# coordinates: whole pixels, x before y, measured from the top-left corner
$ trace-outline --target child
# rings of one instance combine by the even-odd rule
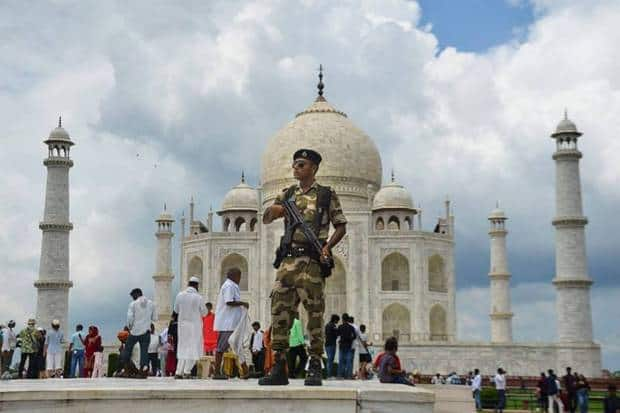
[[[378,375],[381,383],[394,383],[415,386],[412,382],[406,378],[406,373],[401,368],[400,360],[396,354],[398,347],[397,340],[395,337],[391,337],[386,340],[384,348],[385,350],[379,360],[379,370]]]

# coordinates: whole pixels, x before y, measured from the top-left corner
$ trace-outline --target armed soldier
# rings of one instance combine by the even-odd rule
[[[300,149],[293,155],[293,174],[299,183],[283,190],[272,206],[266,209],[262,222],[268,224],[279,218],[285,217],[285,232],[277,252],[274,264],[277,269],[276,282],[271,294],[272,333],[272,347],[275,352],[274,365],[269,375],[258,380],[260,385],[288,385],[286,358],[286,351],[289,345],[289,332],[294,320],[298,314],[298,304],[302,303],[308,314],[307,330],[310,336],[310,362],[304,385],[322,385],[321,358],[324,346],[323,323],[325,305],[324,298],[325,282],[333,267],[332,248],[342,239],[346,232],[346,220],[336,193],[329,187],[320,185],[316,182],[315,177],[322,159],[318,152],[308,149]],[[328,241],[329,223],[336,229]]]

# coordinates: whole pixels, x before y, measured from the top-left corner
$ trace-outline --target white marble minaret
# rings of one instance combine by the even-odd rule
[[[154,282],[154,299],[157,311],[159,317],[156,323],[156,330],[160,331],[168,325],[172,313],[171,298],[171,286],[174,275],[172,271],[172,265],[171,261],[172,257],[172,238],[174,235],[172,231],[172,226],[174,220],[166,211],[166,207],[164,203],[164,210],[156,221],[157,225],[157,231],[155,235],[157,239],[157,245],[156,268],[153,278]]]
[[[588,219],[583,215],[582,206],[579,161],[582,155],[577,146],[578,139],[582,134],[577,129],[575,124],[568,119],[565,112],[565,117],[558,125],[551,137],[556,140],[556,152],[552,155],[556,165],[556,215],[552,222],[556,230],[556,272],[553,283],[557,291],[556,311],[557,315],[558,339],[559,343],[592,343],[592,320],[590,300],[590,288],[592,281],[588,274],[585,244],[585,227]]]
[[[47,176],[44,215],[39,227],[42,231],[42,241],[39,274],[39,278],[34,284],[38,291],[37,298],[36,317],[38,325],[48,329],[52,320],[56,319],[60,320],[63,331],[68,335],[68,303],[69,289],[74,284],[70,281],[69,264],[69,235],[74,226],[69,221],[69,169],[74,165],[69,155],[72,142],[69,135],[62,127],[60,117],[58,127],[53,130],[44,142],[48,147],[48,157],[42,162],[47,168]]]
[[[508,269],[506,246],[506,236],[508,232],[505,226],[506,217],[503,210],[499,208],[499,203],[488,217],[490,224],[489,234],[490,236],[490,270],[489,274],[490,282],[490,289],[491,309],[490,313],[491,325],[491,343],[512,343],[512,317],[509,286],[511,274]]]

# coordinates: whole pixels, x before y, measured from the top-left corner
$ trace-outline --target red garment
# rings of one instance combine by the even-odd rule
[[[166,361],[165,372],[165,376],[173,376],[175,375],[177,362],[175,352],[173,349],[167,352]]]
[[[387,353],[383,352],[382,352],[378,354],[373,363],[373,366],[378,369],[381,361],[381,358]],[[401,365],[401,363],[399,358],[395,353],[393,356],[395,360],[395,369],[402,370]]]
[[[89,329],[89,333],[86,337],[84,341],[85,349],[85,365],[84,367],[85,377],[90,377],[93,369],[94,361],[94,352],[103,352],[101,336],[98,333],[98,328],[92,325]]]
[[[214,329],[214,319],[215,317],[213,313],[209,313],[203,317],[203,347],[205,353],[211,353],[215,351],[217,346],[217,341],[218,333]]]

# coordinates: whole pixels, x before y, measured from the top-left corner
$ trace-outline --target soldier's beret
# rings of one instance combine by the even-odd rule
[[[293,161],[294,161],[298,159],[306,159],[311,161],[317,165],[319,165],[322,159],[321,155],[317,152],[313,150],[309,149],[299,149],[294,153],[293,157]]]

